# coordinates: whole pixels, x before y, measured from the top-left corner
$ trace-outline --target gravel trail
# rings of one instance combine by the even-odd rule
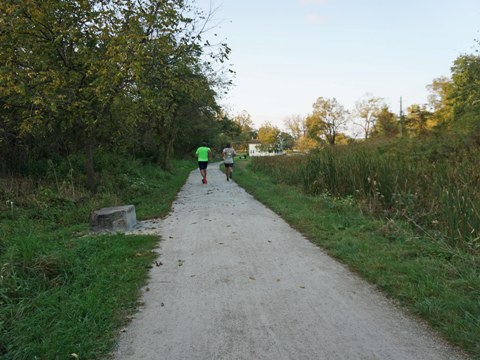
[[[203,185],[197,170],[193,172],[179,194],[171,213],[166,219],[143,222],[135,232],[162,235],[156,266],[152,268],[149,282],[142,295],[143,304],[128,327],[121,334],[114,356],[115,360],[190,360],[284,360],[388,359],[405,360],[458,360],[467,358],[450,347],[423,324],[399,309],[371,286],[324,253],[232,181],[227,182],[216,164],[210,164],[208,172],[208,185]]]

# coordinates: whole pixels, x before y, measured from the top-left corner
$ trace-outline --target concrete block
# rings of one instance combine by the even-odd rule
[[[90,225],[90,230],[94,232],[125,232],[131,230],[136,224],[136,214],[134,205],[122,206],[105,208],[95,211],[92,215]]]

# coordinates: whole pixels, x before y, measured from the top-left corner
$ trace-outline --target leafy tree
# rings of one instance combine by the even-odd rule
[[[258,139],[261,143],[262,148],[270,152],[277,150],[279,146],[279,142],[280,130],[269,122],[266,122],[259,128],[258,133]]]
[[[221,134],[224,134],[227,138],[234,139],[238,138],[241,134],[242,132],[242,128],[239,123],[234,120],[235,119],[230,119],[226,114],[222,114],[220,119],[219,122],[220,126]]]
[[[378,136],[382,137],[391,138],[398,136],[400,132],[400,126],[398,122],[395,114],[391,112],[387,106],[383,106],[377,116],[377,120],[374,127],[373,131],[372,136]]]
[[[50,147],[55,153],[61,145],[75,149],[81,147],[85,149],[86,159],[86,170],[89,188],[93,191],[93,148],[97,139],[101,136],[100,128],[108,125],[110,107],[115,97],[125,86],[128,75],[128,55],[134,44],[121,32],[129,25],[128,6],[116,9],[101,1],[46,0],[41,2],[31,0],[21,1],[6,0],[0,4],[0,22],[3,26],[0,35],[1,52],[0,62],[6,64],[1,74],[0,99],[5,105],[19,110],[16,119],[20,139],[32,138],[32,144],[39,140],[43,150]],[[48,138],[47,143],[41,140]]]
[[[298,138],[295,143],[295,147],[300,151],[304,152],[308,152],[318,147],[318,142],[315,140],[305,135],[303,135]]]
[[[253,128],[254,125],[251,116],[248,112],[244,110],[238,114],[233,117],[233,121],[238,125],[240,129],[240,133],[236,140],[239,144],[239,149],[247,150],[249,141],[257,138],[257,131]]]
[[[336,144],[341,145],[346,145],[353,141],[354,140],[347,135],[347,134],[340,132],[336,134]]]
[[[287,127],[294,140],[296,141],[301,137],[305,135],[307,130],[306,131],[305,117],[301,115],[293,115],[288,117],[284,120],[285,127],[286,126]]]
[[[417,135],[425,135],[433,126],[432,122],[431,124],[432,113],[428,110],[426,105],[422,105],[414,104],[407,109],[406,124],[407,129],[411,132]]]
[[[357,101],[355,107],[355,113],[361,123],[357,123],[362,129],[364,134],[364,138],[367,139],[370,137],[373,131],[380,112],[384,104],[384,100],[378,97],[374,97],[370,94],[366,94],[362,99]]]
[[[219,129],[214,124],[220,110],[216,102],[217,93],[213,89],[222,85],[212,69],[212,62],[222,62],[228,58],[229,48],[224,43],[215,51],[211,51],[208,61],[203,59],[203,48],[208,42],[203,42],[202,38],[204,27],[196,19],[202,19],[201,13],[194,12],[195,18],[184,17],[185,10],[195,11],[180,1],[151,1],[141,14],[146,14],[140,20],[142,30],[141,35],[143,43],[138,55],[139,61],[134,73],[137,105],[141,110],[143,126],[146,136],[152,140],[157,161],[161,167],[167,169],[172,152],[175,148],[188,147],[192,145],[187,139],[193,140],[200,134],[212,140],[213,134],[211,130]],[[167,12],[172,18],[162,16],[167,5],[171,5]],[[189,132],[188,129],[195,129],[195,133]]]
[[[330,99],[319,97],[313,105],[313,113],[306,118],[306,127],[308,132],[308,136],[320,143],[324,141],[331,145],[335,145],[337,136],[340,131],[344,129],[348,119],[347,117],[348,113],[340,103],[334,98]]]
[[[452,91],[450,96],[453,101],[456,116],[466,111],[476,111],[480,109],[480,55],[462,55],[455,60],[452,69]]]
[[[290,134],[286,132],[280,132],[279,137],[281,144],[283,150],[292,150],[295,144],[295,140],[294,137]]]
[[[433,111],[437,111],[446,106],[447,104],[447,100],[449,89],[450,84],[451,86],[451,80],[447,77],[440,77],[433,80],[431,84],[426,87],[430,93],[428,97],[428,102]]]
[[[319,143],[311,137],[308,136],[308,131],[306,123],[306,117],[299,115],[294,115],[287,117],[284,121],[285,126],[287,127],[294,141],[294,147],[300,151],[304,152],[308,152],[318,147]]]
[[[237,123],[238,127],[239,126],[242,133],[248,133],[252,131],[253,129],[253,122],[251,118],[251,116],[247,111],[243,110],[242,112],[233,117],[233,121]]]
[[[452,69],[452,81],[449,90],[448,99],[451,103],[453,110],[453,126],[464,128],[471,132],[476,133],[480,138],[480,56],[478,54],[465,55],[459,56],[454,62]]]
[[[449,94],[451,91],[451,80],[446,77],[440,77],[433,80],[431,84],[427,85],[427,88],[430,93],[428,97],[428,101],[429,105],[433,112],[432,117],[432,122],[436,125],[445,124],[451,122],[452,118],[452,110],[451,102],[449,99]]]

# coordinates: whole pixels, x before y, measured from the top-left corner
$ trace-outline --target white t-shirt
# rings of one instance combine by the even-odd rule
[[[223,152],[224,163],[231,164],[233,164],[233,159],[236,154],[235,150],[232,148],[224,148],[222,154]]]

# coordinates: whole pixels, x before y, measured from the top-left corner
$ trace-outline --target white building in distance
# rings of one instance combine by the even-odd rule
[[[283,151],[272,151],[270,152],[266,150],[262,150],[260,141],[256,140],[252,141],[248,144],[248,154],[253,157],[256,156],[274,156],[283,155]]]

